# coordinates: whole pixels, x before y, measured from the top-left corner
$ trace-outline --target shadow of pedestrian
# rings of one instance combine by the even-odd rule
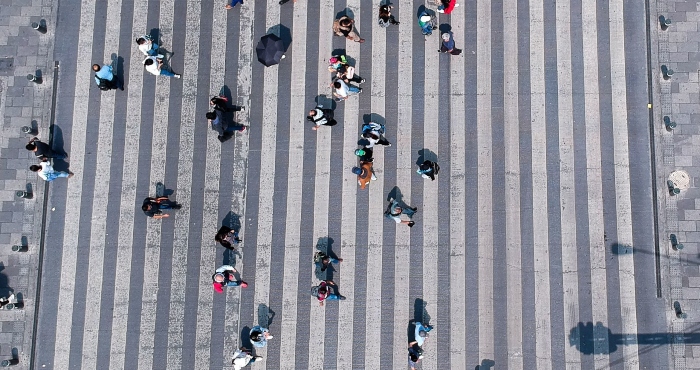
[[[441,34],[444,33],[450,32],[451,31],[451,27],[449,24],[445,23],[439,25],[439,30]]]
[[[384,117],[378,114],[374,113],[369,113],[371,114],[364,114],[363,117],[363,122],[366,124],[370,122],[374,122],[379,124],[381,125],[385,125],[386,121]]]
[[[337,106],[336,102],[330,97],[324,94],[319,94],[315,99],[316,105],[322,105],[324,109],[325,108],[330,107],[331,110],[335,110]]]
[[[485,359],[483,360],[482,360],[481,364],[476,366],[475,369],[476,370],[488,370],[494,367],[495,365],[495,361],[489,359]]]
[[[354,13],[350,8],[346,8],[337,13],[335,19],[339,19],[343,16],[347,16],[352,19],[354,19]]]
[[[426,7],[424,6],[426,5],[420,5],[418,8],[416,15],[416,17],[417,19],[420,15],[424,13],[432,17],[436,17],[436,13],[433,10]]]
[[[284,46],[284,52],[287,52],[292,42],[292,37],[291,30],[287,27],[282,24],[278,24],[271,27],[267,30],[266,34],[273,34],[277,36],[281,39]]]
[[[259,325],[265,328],[269,328],[271,326],[273,319],[275,315],[275,312],[271,310],[268,306],[264,304],[260,304],[258,308],[258,325]]]
[[[236,250],[227,249],[225,248],[222,253],[223,259],[223,265],[230,265],[234,267],[235,267],[237,260],[236,258],[237,256],[242,258],[241,253]]]
[[[124,81],[126,80],[126,76],[125,76],[127,72],[124,68],[124,59],[122,56],[118,56],[117,59],[116,65],[116,69],[117,73],[116,72],[117,83],[118,87],[122,89],[124,88]]]
[[[8,286],[8,278],[6,274],[1,272],[5,269],[4,263],[0,262],[0,297],[8,297],[12,292],[13,294],[14,290]]]
[[[316,249],[324,253],[329,256],[336,258],[335,254],[332,251],[332,247],[334,240],[329,237],[322,237],[317,240]],[[322,263],[314,263],[315,273],[316,277],[320,280],[333,280],[333,272],[335,270],[330,262],[325,271],[321,271]]]
[[[66,155],[64,148],[64,138],[62,130],[59,125],[53,124],[50,128],[50,132],[51,140],[50,145],[52,150],[58,153]],[[53,159],[53,166],[55,170],[60,171],[69,171],[69,163],[64,159]]]
[[[222,221],[222,226],[226,226],[236,231],[240,231],[241,226],[240,219],[240,215],[239,215],[232,211],[229,211]]]
[[[244,347],[253,351],[255,351],[255,348],[250,340],[250,332],[251,328],[247,326],[244,326],[241,330],[241,343],[239,347]]]
[[[416,162],[416,166],[421,164],[425,161],[427,160],[438,163],[438,159],[437,154],[426,148],[425,148],[418,151],[419,156]]]
[[[421,298],[416,298],[414,305],[414,320],[421,323],[426,326],[430,324],[430,320],[431,318],[427,311],[427,303]]]
[[[400,202],[402,198],[402,194],[400,189],[398,186],[394,186],[390,192],[389,192],[387,197],[387,201],[390,202],[395,199],[396,200]]]

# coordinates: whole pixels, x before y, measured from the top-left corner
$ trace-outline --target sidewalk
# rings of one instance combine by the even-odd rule
[[[652,55],[652,65],[655,87],[655,123],[657,162],[657,181],[659,200],[659,237],[663,279],[662,293],[668,308],[666,314],[670,323],[669,332],[674,334],[698,332],[700,328],[700,257],[699,253],[700,237],[700,184],[700,35],[698,28],[700,13],[698,3],[691,1],[679,1],[659,0],[656,4],[652,3],[650,11],[652,40],[652,50],[658,47],[658,54],[656,58]],[[673,357],[675,369],[700,369],[700,342],[686,335],[676,337],[675,343],[669,345]],[[687,173],[688,187],[675,196],[670,194],[666,181],[673,178],[683,188],[683,171]],[[671,247],[670,234],[676,234],[684,249],[678,251]],[[665,65],[675,72],[668,81],[664,79],[661,72],[661,65]],[[685,319],[677,317],[673,307],[675,300],[680,303],[682,311],[688,315]],[[667,30],[661,30],[659,19],[660,14],[673,22]],[[671,131],[664,127],[663,116],[667,116],[678,125]]]
[[[35,162],[34,156],[24,148],[29,136],[21,132],[21,126],[33,126],[42,141],[48,142],[53,84],[53,28],[57,4],[52,0],[0,0],[0,296],[5,296],[12,290],[24,303],[24,310],[0,311],[0,360],[16,357],[21,361],[16,369],[29,369],[36,299],[42,215],[44,203],[45,183],[27,168]],[[45,19],[48,31],[45,35],[35,31],[30,24]],[[14,193],[19,190],[32,190],[33,198],[29,200],[18,198]],[[43,80],[43,84],[35,84],[27,80],[27,74],[37,75],[39,70]],[[28,245],[28,252],[12,252],[11,245]]]

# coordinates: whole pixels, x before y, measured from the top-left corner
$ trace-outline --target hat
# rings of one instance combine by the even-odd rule
[[[360,175],[362,173],[362,169],[358,167],[353,167],[352,170],[353,173],[357,175]]]
[[[424,15],[420,17],[420,21],[425,22],[429,22],[431,19],[432,18],[428,15]]]
[[[442,39],[446,41],[448,41],[450,38],[450,34],[448,33],[443,33],[442,35]]]
[[[419,336],[424,338],[429,336],[427,332],[424,330],[420,330],[419,332]]]
[[[364,156],[366,154],[365,150],[361,149],[357,149],[356,151],[355,149],[355,155],[358,156]]]
[[[338,63],[338,58],[334,57],[332,57],[329,59],[329,63],[332,64]]]

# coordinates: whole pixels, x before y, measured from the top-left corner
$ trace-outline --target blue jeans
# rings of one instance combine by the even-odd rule
[[[405,207],[406,208],[402,208],[402,213],[409,217],[409,218],[413,218],[411,217],[416,213],[411,208]]]
[[[348,91],[351,93],[356,94],[360,92],[360,90],[359,88],[354,86],[348,85]]]
[[[163,76],[170,77],[174,77],[175,75],[174,73],[170,71],[165,69],[161,69],[161,71],[160,75]]]
[[[235,7],[235,5],[240,4],[238,3],[243,4],[243,0],[232,0],[230,5],[232,6],[230,7]]]
[[[57,172],[50,173],[47,175],[47,179],[46,181],[50,182],[57,178],[65,178],[69,177],[69,173],[65,172],[61,172],[55,171]]]
[[[159,204],[159,209],[163,210],[164,209],[171,209],[172,207],[169,201],[167,202],[163,202]]]
[[[152,47],[148,52],[148,55],[153,56],[158,54],[157,52],[160,46],[154,43],[153,42]]]
[[[326,300],[340,300],[340,296],[337,294],[329,294],[326,298]]]

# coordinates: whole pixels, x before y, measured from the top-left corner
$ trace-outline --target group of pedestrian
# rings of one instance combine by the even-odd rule
[[[28,151],[32,152],[39,161],[38,164],[30,165],[30,171],[36,172],[39,177],[49,183],[57,178],[69,178],[73,176],[73,173],[69,171],[61,171],[55,170],[50,161],[50,159],[64,159],[68,156],[61,151],[55,150],[48,144],[41,141],[36,137],[32,137],[25,147]]]

